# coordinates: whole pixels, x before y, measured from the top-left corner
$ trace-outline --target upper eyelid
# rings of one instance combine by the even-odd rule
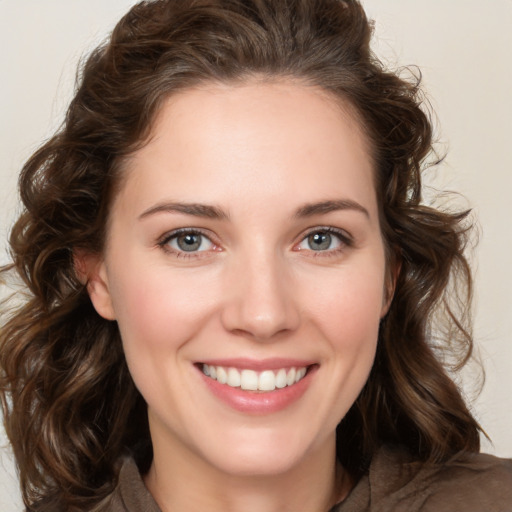
[[[299,241],[303,240],[308,236],[314,233],[319,232],[326,232],[340,236],[341,238],[351,242],[355,239],[351,234],[351,233],[344,229],[331,226],[317,226],[306,229],[299,237]]]
[[[156,243],[161,246],[166,245],[172,239],[180,235],[189,233],[202,235],[209,239],[214,245],[221,246],[221,245],[217,236],[209,230],[203,228],[193,227],[184,227],[168,231],[159,237]],[[312,226],[303,231],[297,238],[297,241],[292,244],[295,246],[314,233],[323,231],[338,236],[344,244],[351,244],[354,242],[354,238],[351,233],[344,229],[332,226],[324,225],[318,225],[316,226]]]
[[[204,230],[200,228],[179,228],[167,232],[157,239],[156,246],[158,248],[168,255],[173,255],[174,258],[182,258],[198,260],[205,258],[213,252],[218,252],[220,247],[207,230]],[[196,234],[201,236],[207,238],[213,247],[207,250],[193,251],[185,251],[171,246],[171,241],[182,235],[186,235],[187,234]]]
[[[160,236],[157,241],[158,244],[163,244],[168,243],[168,241],[180,235],[187,234],[199,234],[206,237],[213,243],[215,243],[213,234],[208,230],[200,228],[191,228],[178,228],[167,232]]]
[[[317,226],[309,229],[302,233],[298,241],[294,243],[292,250],[301,253],[305,256],[323,257],[326,258],[341,254],[355,247],[355,242],[353,237],[350,233],[343,229],[330,226]],[[340,246],[328,249],[316,251],[310,248],[298,247],[305,242],[310,235],[321,232],[328,233],[338,238],[339,245]]]

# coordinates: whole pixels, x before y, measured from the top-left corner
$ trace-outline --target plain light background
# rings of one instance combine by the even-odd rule
[[[465,375],[465,388],[476,415],[495,444],[484,443],[484,450],[512,458],[512,342],[512,203],[512,0],[362,0],[369,15],[376,23],[375,50],[393,65],[418,65],[422,71],[426,88],[440,124],[439,137],[449,155],[439,171],[434,185],[461,192],[478,216],[481,232],[479,245],[473,257],[476,274],[476,319],[475,336],[486,371],[485,388],[475,400],[476,369],[470,368]],[[21,165],[31,154],[59,125],[72,94],[77,61],[102,39],[135,0],[0,0],[0,263],[7,262],[5,238],[17,212],[16,179]],[[8,512],[22,511],[14,469],[5,438],[0,429],[0,511]]]

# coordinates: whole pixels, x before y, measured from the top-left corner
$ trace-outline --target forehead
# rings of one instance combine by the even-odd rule
[[[154,192],[180,193],[184,200],[208,201],[214,188],[219,195],[218,200],[232,200],[233,191],[252,187],[255,192],[294,193],[298,196],[313,193],[328,195],[329,187],[337,187],[342,194],[346,188],[355,191],[373,189],[373,166],[368,143],[357,117],[350,105],[320,89],[291,81],[259,82],[235,85],[209,84],[172,95],[164,102],[155,119],[148,142],[131,156],[126,165],[125,184],[140,197],[152,186]],[[222,192],[219,182],[225,186]]]
[[[370,156],[373,152],[370,141],[366,134],[363,121],[356,109],[348,100],[322,88],[307,83],[298,79],[272,78],[254,78],[241,82],[233,83],[211,82],[173,94],[165,100],[153,120],[149,141],[163,132],[172,130],[173,125],[184,124],[179,127],[180,131],[185,127],[206,129],[208,120],[216,124],[215,129],[219,136],[228,135],[229,124],[238,123],[238,133],[240,137],[258,136],[258,125],[265,123],[268,129],[267,134],[278,131],[290,139],[295,136],[299,139],[319,128],[343,124],[349,127],[361,144],[361,149]],[[333,136],[339,135],[335,129]]]

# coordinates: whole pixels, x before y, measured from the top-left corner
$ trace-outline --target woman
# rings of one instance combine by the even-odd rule
[[[359,2],[331,0],[259,1],[169,0],[139,3],[119,22],[108,43],[95,51],[88,60],[62,129],[25,164],[19,184],[25,209],[11,233],[12,270],[22,277],[31,295],[10,317],[1,333],[2,394],[6,428],[16,456],[24,499],[29,510],[338,510],[504,510],[512,504],[512,463],[478,454],[480,429],[441,363],[445,346],[462,348],[461,365],[470,355],[472,341],[464,319],[472,285],[464,252],[468,213],[450,214],[422,205],[420,174],[431,152],[431,124],[420,107],[418,86],[384,70],[369,52],[370,28]],[[444,346],[432,334],[434,317],[443,318]]]

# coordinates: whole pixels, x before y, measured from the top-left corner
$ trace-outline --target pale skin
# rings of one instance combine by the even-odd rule
[[[393,287],[380,229],[372,163],[365,138],[352,112],[322,91],[296,82],[280,81],[229,85],[212,84],[174,95],[165,103],[155,121],[149,142],[127,161],[122,187],[112,206],[104,255],[84,257],[91,300],[101,316],[118,322],[130,371],[147,404],[155,459],[144,481],[163,512],[186,511],[324,512],[346,496],[354,483],[335,459],[335,430],[367,380],[375,354],[379,323],[389,307]],[[238,358],[265,365],[267,360],[301,360],[309,369],[302,394],[277,410],[240,411],[222,400],[208,389],[208,378],[200,370],[204,361]]]

